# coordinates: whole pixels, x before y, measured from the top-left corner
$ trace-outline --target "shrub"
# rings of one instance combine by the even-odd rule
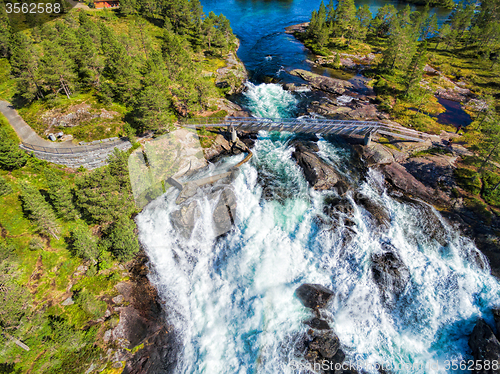
[[[476,171],[471,169],[465,168],[457,168],[454,172],[456,180],[458,185],[466,191],[472,193],[473,195],[477,195],[480,193],[482,185],[480,176]]]
[[[103,317],[107,308],[107,304],[103,301],[96,298],[97,297],[85,289],[83,289],[76,293],[75,298],[75,303],[81,307],[85,312],[93,318],[96,319]]]
[[[485,171],[482,178],[484,187],[483,189],[482,196],[483,198],[488,204],[496,206],[500,206],[500,175],[489,171]]]
[[[88,228],[83,225],[81,225],[72,231],[70,240],[71,242],[71,248],[75,255],[85,260],[89,260],[96,261],[99,253],[97,243],[97,241],[90,232]]]
[[[6,195],[11,193],[12,191],[12,189],[10,185],[7,181],[6,179],[1,176],[0,177],[0,196]]]
[[[28,155],[24,151],[20,149],[17,143],[9,137],[7,133],[4,129],[0,128],[0,168],[7,170],[12,170],[17,169],[23,167],[26,163],[28,159]]]

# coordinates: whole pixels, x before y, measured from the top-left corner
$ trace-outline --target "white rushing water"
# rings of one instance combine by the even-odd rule
[[[326,313],[350,361],[362,364],[367,362],[396,365],[451,360],[469,359],[467,340],[477,318],[493,306],[500,305],[500,286],[487,270],[480,270],[473,258],[483,259],[471,241],[449,227],[434,209],[396,201],[381,188],[383,177],[373,169],[347,198],[354,208],[351,219],[355,223],[349,230],[340,219],[338,225],[331,224],[324,210],[327,198],[333,192],[320,192],[310,189],[299,168],[291,157],[290,135],[260,133],[251,162],[242,166],[240,174],[232,184],[237,200],[235,227],[225,236],[216,240],[211,223],[214,202],[200,197],[201,214],[189,240],[174,230],[169,214],[178,208],[175,203],[178,192],[171,190],[148,205],[137,218],[141,240],[151,261],[151,279],[164,300],[169,322],[174,324],[182,345],[177,368],[177,373],[295,373],[290,362],[297,360],[295,347],[299,335],[308,329],[302,322],[313,315],[294,297],[294,290],[303,283],[319,283],[334,291],[335,296]],[[393,244],[410,271],[411,279],[404,293],[392,309],[384,305],[370,270],[371,254],[381,252],[383,243]],[[254,104],[262,116],[283,115],[290,106],[289,92],[278,92],[278,85],[262,85],[252,93],[260,103]],[[319,139],[320,155],[354,181],[350,171],[349,152],[342,147]],[[387,228],[374,225],[367,211],[354,200],[354,194],[362,194],[388,211],[390,222]],[[433,226],[443,226],[440,241],[432,238]],[[411,372],[426,373],[431,371],[422,368]],[[405,368],[394,372],[409,373]]]

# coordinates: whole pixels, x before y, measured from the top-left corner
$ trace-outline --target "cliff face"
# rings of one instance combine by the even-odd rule
[[[119,295],[112,299],[115,303],[113,312],[119,312],[119,321],[115,328],[105,332],[103,339],[108,345],[107,355],[112,367],[118,369],[124,367],[122,374],[170,373],[174,371],[177,362],[178,346],[173,329],[168,325],[167,318],[162,310],[161,301],[155,288],[150,282],[147,276],[149,272],[147,265],[148,257],[142,252],[134,261],[129,269],[130,279],[116,285]]]

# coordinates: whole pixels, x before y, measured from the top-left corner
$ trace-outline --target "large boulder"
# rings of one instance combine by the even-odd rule
[[[371,257],[372,263],[371,267],[373,278],[379,289],[383,300],[386,304],[391,305],[397,301],[405,289],[410,280],[410,273],[408,268],[397,253],[396,248],[389,244],[383,244],[384,253],[374,253]]]
[[[373,142],[368,146],[355,145],[354,148],[356,151],[365,162],[368,167],[375,166],[391,164],[395,161],[394,157],[392,153],[389,149],[378,143]]]
[[[324,308],[327,304],[330,299],[334,294],[332,291],[323,286],[319,284],[304,284],[296,289],[295,293],[297,297],[305,307],[313,309],[317,309]]]
[[[340,347],[340,342],[338,336],[332,332],[325,333],[319,334],[313,338],[313,340],[309,344],[308,349],[313,351],[317,351],[322,358],[330,359],[334,357]]]
[[[495,361],[500,361],[500,342],[494,334],[491,328],[483,319],[479,319],[470,336],[468,344],[472,351],[472,355],[476,361]],[[496,373],[494,374],[500,373],[500,369],[495,370],[491,369],[489,370],[481,370],[476,373]]]
[[[176,230],[183,236],[186,238],[190,237],[195,225],[196,221],[201,215],[201,211],[197,200],[192,199],[183,203],[178,210],[172,212],[171,217],[171,221]]]
[[[316,317],[312,318],[312,319],[304,321],[304,323],[314,329],[319,330],[331,330],[331,328],[328,322],[322,319]]]
[[[388,226],[390,222],[390,218],[389,213],[383,206],[370,199],[367,195],[357,194],[355,196],[355,200],[357,204],[363,206],[370,214],[373,218],[377,226]]]
[[[410,196],[419,198],[427,202],[441,206],[449,206],[450,202],[449,198],[441,191],[433,189],[424,185],[424,184],[407,171],[405,167],[395,162],[391,163],[392,164],[385,165],[380,168],[385,175],[387,179],[396,189],[400,190]]]
[[[218,201],[213,213],[214,227],[217,236],[222,235],[230,231],[234,223],[236,215],[236,197],[233,191],[230,187],[225,187],[218,195]],[[210,197],[213,199],[217,198],[213,195]]]
[[[314,189],[319,190],[330,190],[342,179],[334,168],[323,161],[309,149],[298,145],[292,155],[297,161],[298,165],[302,168],[305,178]]]
[[[209,201],[217,201],[212,217],[215,236],[220,236],[228,232],[234,224],[236,213],[236,198],[233,191],[229,186],[222,187],[218,186],[206,194]],[[178,200],[182,202],[179,208],[171,214],[171,221],[174,227],[186,238],[190,237],[197,221],[201,216],[201,212],[198,201],[195,195],[189,198]]]

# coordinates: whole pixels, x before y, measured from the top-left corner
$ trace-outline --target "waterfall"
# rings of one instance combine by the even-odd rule
[[[140,239],[150,259],[152,271],[150,278],[164,301],[169,323],[173,324],[182,346],[176,373],[296,373],[291,364],[297,357],[296,339],[308,329],[302,322],[313,315],[294,297],[294,290],[303,283],[320,283],[336,293],[325,313],[339,338],[349,361],[360,364],[373,363],[396,365],[437,362],[471,359],[466,342],[478,316],[492,319],[487,309],[500,304],[500,286],[488,269],[481,270],[480,263],[484,259],[472,242],[446,223],[434,208],[394,199],[383,189],[383,175],[372,169],[360,182],[352,171],[350,155],[345,148],[322,139],[318,141],[320,157],[334,166],[356,185],[345,197],[353,209],[349,220],[354,222],[349,228],[341,218],[334,225],[325,213],[333,193],[315,191],[309,187],[300,168],[292,158],[291,135],[261,132],[253,149],[254,159],[241,167],[241,172],[232,183],[237,202],[234,228],[223,237],[216,238],[210,222],[215,203],[204,197],[197,197],[201,213],[188,240],[175,230],[171,221],[171,213],[179,207],[174,203],[179,192],[172,189],[148,205],[137,217]],[[409,270],[410,282],[392,309],[384,304],[370,268],[371,256],[382,251],[384,243],[391,243]],[[250,86],[246,94],[251,108],[260,116],[287,116],[294,107],[294,96],[275,85]],[[364,206],[356,202],[361,194],[387,212],[390,221],[385,228],[375,224]],[[403,368],[393,372],[408,373]],[[425,374],[426,369],[413,371]]]

